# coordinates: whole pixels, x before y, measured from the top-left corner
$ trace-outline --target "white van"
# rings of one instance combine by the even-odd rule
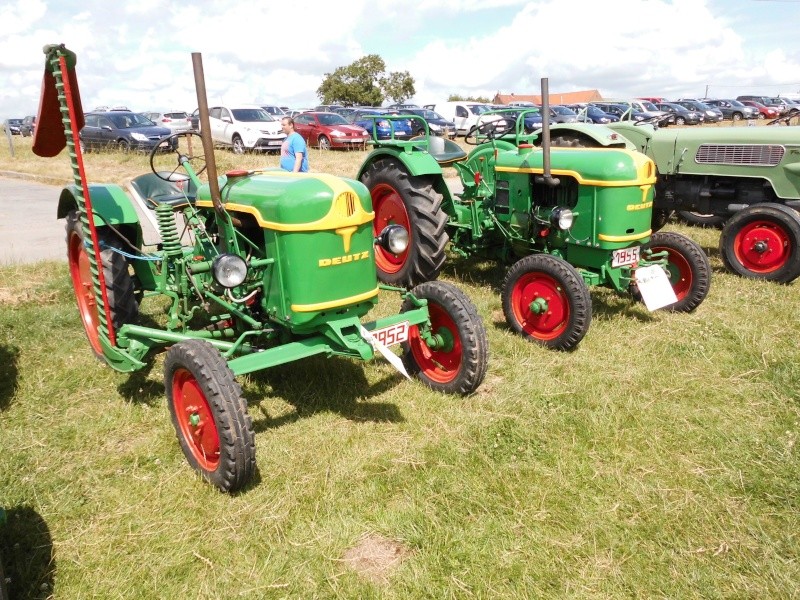
[[[425,105],[425,108],[434,110],[447,120],[455,123],[456,131],[456,135],[460,135],[465,136],[477,123],[482,113],[493,110],[492,105],[484,103],[471,101],[450,101]],[[492,121],[501,119],[496,115],[490,115],[489,117],[482,119],[482,122]]]

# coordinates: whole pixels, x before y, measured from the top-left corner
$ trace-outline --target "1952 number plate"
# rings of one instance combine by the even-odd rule
[[[636,247],[614,250],[612,253],[612,268],[617,267],[636,264],[639,260],[640,256],[640,246],[634,246]]]
[[[407,341],[409,332],[409,321],[399,323],[380,329],[373,330],[371,333],[379,342],[386,346],[392,346]]]

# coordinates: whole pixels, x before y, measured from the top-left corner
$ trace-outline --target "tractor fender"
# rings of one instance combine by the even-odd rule
[[[410,146],[406,148],[383,147],[374,149],[367,157],[361,166],[355,178],[360,179],[373,162],[386,158],[394,158],[403,164],[408,172],[410,176],[431,176],[443,178],[443,173],[442,168],[433,156],[426,151],[421,151]]]
[[[89,193],[94,216],[101,222],[97,224],[124,225],[133,225],[140,229],[140,219],[130,199],[121,187],[113,184],[89,184]],[[69,212],[76,209],[78,205],[78,196],[80,189],[73,184],[62,189],[59,199],[57,213],[57,219],[65,218]]]

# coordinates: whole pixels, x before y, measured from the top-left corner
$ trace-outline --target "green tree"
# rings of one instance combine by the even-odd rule
[[[413,97],[415,93],[414,80],[407,70],[402,72],[391,72],[382,81],[382,88],[385,96],[397,103],[401,103]]]
[[[475,96],[464,96],[457,94],[450,94],[447,101],[466,101],[484,103],[491,103],[491,99],[481,96],[473,97]]]
[[[316,92],[323,104],[339,103],[346,105],[381,105],[386,97],[401,101],[413,96],[415,92],[413,79],[408,72],[386,73],[386,64],[379,55],[372,54],[363,57],[346,66],[336,68],[333,73],[326,73],[321,84]]]

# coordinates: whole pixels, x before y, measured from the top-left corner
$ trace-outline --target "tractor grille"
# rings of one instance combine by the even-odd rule
[[[337,199],[337,206],[340,217],[351,217],[355,212],[358,199],[356,195],[350,192],[346,192],[339,195]]]
[[[785,147],[778,145],[737,145],[703,144],[698,150],[695,159],[697,163],[708,164],[742,165],[761,166],[774,166],[780,163],[785,152]]]

